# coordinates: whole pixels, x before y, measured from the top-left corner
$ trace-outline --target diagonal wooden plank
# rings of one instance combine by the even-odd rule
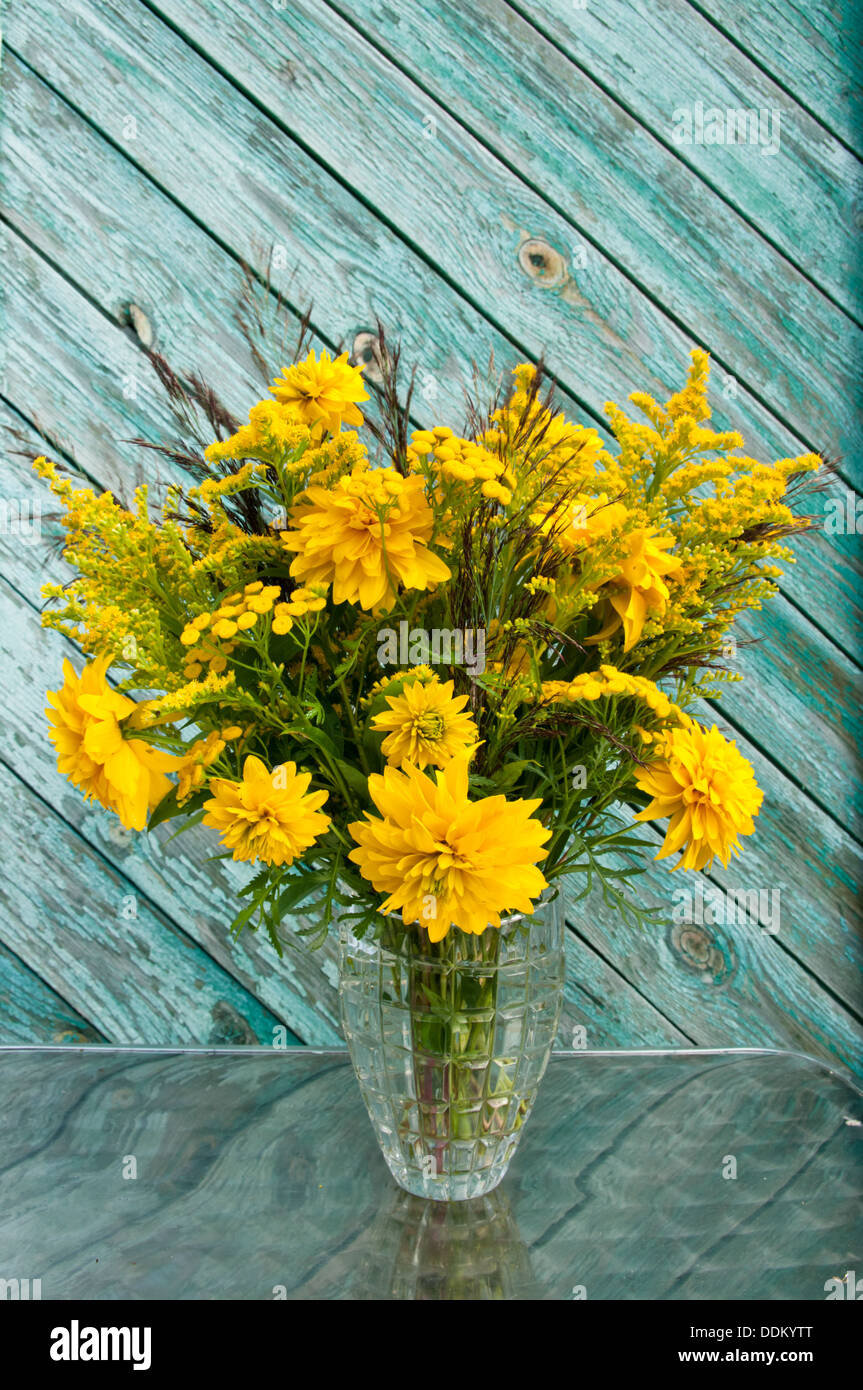
[[[709,718],[728,719],[829,813],[859,839],[863,834],[860,771],[858,751],[863,733],[861,714],[862,676],[860,670],[790,606],[776,600],[763,611],[744,614],[735,626],[734,655],[728,664],[735,674],[743,676],[743,684],[730,686],[719,701],[713,702]]]
[[[203,364],[232,403],[236,398],[236,378],[248,379],[246,346],[232,330],[234,267],[228,258],[146,179],[141,180],[128,162],[11,58],[7,62],[7,156],[8,214],[25,235],[116,318],[132,299],[149,309],[160,343],[180,361]],[[513,361],[512,347],[476,315],[474,329],[453,327],[452,290],[428,280],[409,287],[418,318],[407,325],[406,349],[413,347],[422,366],[416,412],[424,424],[446,417],[459,422],[463,377],[448,364],[466,364],[480,342],[491,341],[500,359]],[[843,531],[838,535],[810,535],[805,541],[805,562],[781,582],[790,599],[854,659],[863,627],[856,595],[860,568],[856,535]],[[825,508],[838,502],[843,516],[853,513],[854,497],[837,479],[820,498]],[[234,215],[237,223],[245,207],[250,241],[261,236],[260,211],[245,205]],[[321,308],[336,325],[344,321],[345,303],[325,299]],[[782,436],[769,440],[772,455],[801,448],[797,440]],[[435,343],[421,342],[416,333],[426,318],[435,322]],[[371,255],[371,235],[346,249],[360,260]],[[339,223],[348,228],[360,214],[374,227],[374,220],[358,206]],[[159,306],[166,302],[183,309],[161,324]],[[139,224],[151,229],[149,246],[140,250]],[[313,245],[295,247],[304,264],[313,256]],[[266,228],[275,239],[283,234],[274,223]],[[90,234],[81,240],[75,231],[86,224]],[[246,161],[247,141],[235,157]],[[347,303],[357,286],[346,286]],[[261,178],[279,176],[261,169]]]
[[[0,1044],[29,1043],[84,1045],[105,1044],[108,1040],[57,992],[47,985],[37,972],[26,965],[0,941]]]
[[[684,888],[684,875],[675,873],[673,887],[660,865],[641,878],[638,889],[643,901],[657,905],[670,915],[660,929],[627,934],[624,970],[633,978],[650,980],[650,995],[673,1017],[686,1020],[698,1046],[750,1046],[785,1047],[842,1064],[856,1073],[861,1070],[861,1026],[859,1020],[820,986],[757,922],[747,921],[734,927],[696,924],[692,931],[680,930],[669,918],[677,905],[672,903],[672,890]],[[589,944],[599,946],[606,936],[587,912],[579,919],[577,905],[570,904],[566,911]],[[764,883],[750,876],[750,869],[729,875],[735,887],[774,889],[783,869],[774,868]],[[785,899],[785,916],[803,915],[800,898]],[[859,994],[859,980],[852,977],[845,962],[845,991]],[[565,881],[566,896],[572,891],[572,880]]]
[[[861,162],[685,0],[609,0],[601,6],[576,7],[564,0],[506,0],[553,41],[742,214],[788,258],[848,312],[859,317],[861,268],[854,249],[861,182]],[[775,154],[761,154],[762,146],[699,141],[695,108],[697,102],[705,113],[714,109],[724,114],[730,110],[765,110],[765,146],[777,131],[780,144]],[[692,143],[675,143],[674,132],[685,128],[674,113],[685,108],[692,113]]]
[[[98,854],[4,763],[0,768],[0,785],[9,826],[3,845],[3,870],[0,894],[4,917],[3,942],[54,990],[61,994],[112,1042],[127,1044],[149,1042],[159,1045],[196,1042],[269,1041],[280,1021],[183,935],[136,891],[130,881]]]
[[[694,7],[771,76],[832,133],[863,158],[863,63],[859,44],[852,42],[855,29],[859,27],[860,13],[856,0],[832,0],[831,4],[807,5],[795,0],[749,0],[748,4],[731,7],[716,0],[689,0]]]
[[[444,0],[433,7],[407,6],[397,11],[382,0],[327,0],[330,5],[422,88],[568,219],[586,238],[579,257],[590,258],[597,246],[715,356],[717,377],[729,377],[726,393],[740,380],[801,435],[843,451],[856,435],[855,408],[863,351],[862,332],[726,203],[706,190],[702,180],[518,13],[498,0],[479,0],[468,12],[455,0]],[[201,42],[200,5],[194,0],[171,0],[169,14]]]
[[[380,215],[362,254],[364,303],[394,304],[396,327],[402,327],[406,304],[423,321],[410,284],[393,295],[397,263],[390,252],[389,227],[472,301],[480,300],[493,324],[503,320],[522,352],[547,349],[550,365],[565,384],[598,411],[609,393],[623,396],[637,384],[663,393],[676,388],[690,337],[674,327],[601,253],[554,285],[518,261],[522,236],[540,237],[566,254],[573,229],[445,113],[372,49],[346,40],[354,33],[330,10],[292,6],[289,53],[273,45],[270,14],[243,9],[240,19],[214,38],[216,18],[202,26],[217,63],[226,51],[244,53],[245,71],[254,74],[254,110],[237,101],[236,90],[205,65],[198,69],[188,48],[143,8],[120,16],[111,2],[98,7],[76,0],[75,23],[50,11],[46,0],[36,0],[11,29],[9,43],[118,142],[127,119],[139,121],[142,138],[123,142],[129,156],[182,198],[196,201],[195,215],[221,237],[229,241],[252,191],[279,216],[292,265],[294,236],[304,241],[298,262],[309,275],[321,264],[321,295],[352,254],[351,234],[358,209],[350,205],[325,218],[327,200],[354,188]],[[745,404],[756,416],[761,409],[741,383],[737,400],[722,401],[723,420],[734,424]],[[380,161],[375,121],[364,115],[384,103],[389,159]],[[440,189],[464,190],[456,239]],[[87,80],[94,49],[113,77],[93,92]],[[198,180],[189,181],[185,145],[172,138],[181,121],[188,146],[196,150]],[[265,107],[300,143],[289,144],[258,108]],[[746,430],[753,448],[776,426],[763,419],[761,431]],[[47,23],[59,39],[48,51],[38,38]],[[322,165],[345,185],[341,191],[322,183]],[[424,116],[434,117],[436,139],[423,140]],[[376,264],[374,246],[388,249],[386,264]],[[320,216],[314,239],[308,235],[308,220]],[[284,216],[289,207],[303,207],[303,218]],[[292,64],[293,82],[284,82],[285,63]],[[218,109],[224,118],[214,131],[212,111]],[[400,170],[397,188],[388,171],[395,165]],[[344,110],[365,114],[345,123]],[[268,168],[260,189],[257,169]],[[645,380],[645,360],[655,375]]]

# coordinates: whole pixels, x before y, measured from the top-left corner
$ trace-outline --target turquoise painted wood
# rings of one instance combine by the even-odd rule
[[[852,0],[834,0],[829,5],[813,6],[794,0],[752,0],[745,5],[730,6],[717,0],[701,0],[694,6],[788,90],[824,126],[863,157],[863,55],[859,42],[860,7]]]
[[[123,441],[169,436],[172,424],[128,317],[131,303],[148,317],[156,346],[176,364],[201,369],[240,414],[262,388],[233,316],[243,260],[271,246],[273,281],[299,309],[311,300],[318,345],[350,344],[379,314],[420,367],[416,423],[461,422],[465,368],[493,348],[501,368],[545,350],[569,411],[601,425],[603,401],[640,387],[662,394],[678,386],[690,345],[700,341],[714,353],[718,416],[764,458],[816,447],[843,458],[816,511],[836,497],[852,512],[861,478],[860,337],[853,222],[861,169],[850,148],[856,69],[829,16],[767,1],[753,9],[781,26],[781,41],[765,47],[765,27],[678,0],[579,9],[561,0],[478,0],[469,21],[455,2],[394,8],[377,0],[301,0],[282,10],[236,3],[13,0],[8,13],[2,83],[4,317],[2,500],[41,500],[42,535],[0,531],[0,643],[6,735],[0,757],[7,821],[0,948],[0,1041],[270,1042],[331,1044],[339,1039],[334,951],[292,950],[281,964],[251,936],[233,945],[225,930],[242,870],[207,859],[207,835],[122,837],[56,776],[40,710],[70,645],[38,625],[39,584],[61,577],[45,489],[11,449],[51,452],[92,482],[126,496],[145,479],[158,491],[169,477],[157,459]],[[585,1028],[588,1046],[784,1044],[854,1068],[860,1062],[859,583],[859,537],[825,532],[806,541],[770,612],[750,615],[737,661],[746,682],[708,714],[737,737],[767,793],[760,831],[738,868],[709,875],[705,889],[780,892],[781,930],[773,936],[769,896],[755,925],[717,919],[683,931],[673,921],[674,890],[696,882],[651,866],[642,891],[663,910],[663,926],[633,938],[596,897],[569,905],[568,979],[561,1045]],[[775,157],[724,147],[678,147],[668,132],[675,105],[752,106],[756,94],[782,107],[782,146]],[[540,242],[539,267],[523,247]],[[687,73],[679,92],[668,72]]]
[[[402,335],[406,354],[422,366],[422,383],[436,409],[461,414],[466,368],[481,341],[505,368],[526,355],[467,305],[456,290],[434,275],[378,219],[338,185],[324,186],[301,149],[292,146],[290,163],[272,153],[285,139],[276,125],[257,116],[222,83],[218,94],[230,113],[230,124],[213,133],[206,99],[167,83],[170,73],[190,60],[141,10],[138,29],[129,34],[127,23],[112,31],[117,96],[106,114],[103,99],[88,104],[87,113],[113,139],[123,120],[122,82],[129,79],[144,110],[135,118],[147,132],[146,146],[135,150],[156,182],[197,218],[209,220],[237,256],[247,256],[255,242],[274,245],[278,257],[273,269],[275,283],[290,290],[300,278],[315,289],[316,311],[346,343],[378,313]],[[19,101],[14,57],[10,60],[9,179],[24,171],[12,210],[16,225],[67,272],[71,258],[86,287],[115,318],[122,318],[133,292],[149,311],[167,297],[187,311],[200,288],[201,327],[214,316],[211,296],[226,292],[230,302],[237,269],[212,274],[217,251],[204,235],[194,240],[186,219],[129,169],[129,161],[49,102],[37,86]],[[845,535],[813,538],[809,548],[834,619],[829,634],[851,655],[859,649],[858,559]],[[601,422],[601,405],[611,393],[622,399],[640,380],[638,366],[623,376],[615,362],[616,338],[609,328],[608,375],[598,374],[576,348],[571,379],[576,394],[591,393],[591,404],[575,410]],[[736,409],[722,422],[742,429],[750,447],[772,458],[801,451],[806,441],[759,414],[740,414],[744,402],[720,398],[721,409]],[[78,91],[89,50],[81,47],[81,26],[70,25],[63,35],[63,69],[50,62],[48,76],[80,101],[88,95]],[[192,332],[192,318],[178,314],[163,328],[164,346],[184,358],[183,349],[210,364],[212,331]],[[663,389],[677,388],[690,344],[704,335],[694,330],[680,340]],[[172,132],[183,127],[196,153],[196,182],[190,184]],[[793,570],[784,582],[793,601],[825,621]],[[786,352],[788,361],[818,359],[823,346],[805,341]],[[302,206],[304,218],[287,223],[271,189],[282,188],[286,205]],[[60,187],[49,205],[35,195],[40,171]],[[75,232],[82,218],[92,230],[92,258],[83,255]],[[106,186],[114,190],[107,206],[127,209],[126,218],[105,218]],[[137,225],[147,225],[154,251],[141,250]],[[502,253],[508,268],[516,259],[517,244],[503,244]],[[368,263],[372,273],[359,285],[353,267]],[[157,108],[170,103],[171,121],[156,120]],[[546,298],[547,287],[528,285],[533,300]],[[335,224],[344,243],[338,253],[330,245]],[[575,346],[582,340],[578,323],[566,326]],[[233,168],[242,169],[242,181],[225,188]],[[199,89],[213,79],[202,64]],[[494,240],[487,226],[476,231],[480,240]],[[15,140],[16,118],[28,135]],[[842,482],[835,490],[844,502],[848,487]],[[413,320],[405,320],[404,304],[413,306]],[[824,416],[822,434],[833,431]],[[601,304],[593,316],[602,324]]]

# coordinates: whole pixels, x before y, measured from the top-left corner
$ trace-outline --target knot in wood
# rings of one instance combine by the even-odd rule
[[[700,975],[704,980],[713,984],[723,983],[732,974],[735,964],[730,947],[723,948],[717,939],[703,926],[690,923],[678,923],[672,926],[670,944],[675,954],[688,969]]]
[[[354,337],[350,358],[353,365],[363,368],[363,373],[366,378],[379,384],[382,380],[381,363],[381,349],[379,340],[376,334],[368,330],[361,330]]]
[[[130,303],[127,309],[128,319],[140,343],[146,348],[151,348],[154,341],[154,332],[150,319],[138,305]]]
[[[537,238],[529,238],[520,247],[518,253],[519,264],[526,275],[542,288],[555,288],[565,283],[569,276],[565,259],[560,253],[546,242]]]

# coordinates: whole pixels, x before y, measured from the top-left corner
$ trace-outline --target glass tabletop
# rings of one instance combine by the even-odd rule
[[[863,1269],[861,1207],[861,1096],[844,1076],[805,1056],[769,1050],[554,1053],[537,1104],[506,1180],[486,1198],[447,1206],[408,1196],[395,1187],[381,1158],[345,1052],[246,1048],[205,1050],[0,1048],[0,1271],[7,1296],[49,1299],[355,1299],[825,1300],[834,1280]]]

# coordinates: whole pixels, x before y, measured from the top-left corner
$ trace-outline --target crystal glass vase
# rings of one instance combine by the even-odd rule
[[[405,1191],[440,1201],[461,1201],[491,1192],[505,1174],[535,1100],[557,1030],[564,979],[563,917],[561,896],[549,892],[531,916],[514,916],[476,936],[452,928],[442,941],[431,944],[425,931],[388,918],[380,939],[356,938],[347,923],[340,931],[340,1003],[344,1031],[364,1101],[390,1171]]]

